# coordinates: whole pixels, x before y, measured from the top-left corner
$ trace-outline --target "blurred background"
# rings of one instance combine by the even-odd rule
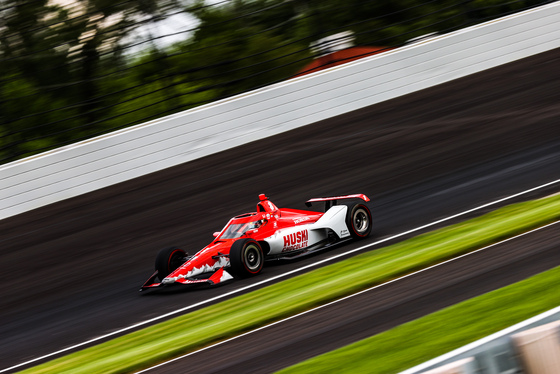
[[[272,0],[193,1],[187,0],[1,0],[0,12],[0,163],[4,163],[118,129],[140,123],[358,58],[398,47],[424,36],[447,32],[548,2],[536,0],[439,0],[425,1],[401,0]]]

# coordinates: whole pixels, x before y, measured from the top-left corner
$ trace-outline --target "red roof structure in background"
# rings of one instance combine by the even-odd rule
[[[380,53],[393,49],[388,47],[369,47],[353,47],[334,52],[320,57],[316,59],[299,71],[294,77],[298,77],[332,67]]]

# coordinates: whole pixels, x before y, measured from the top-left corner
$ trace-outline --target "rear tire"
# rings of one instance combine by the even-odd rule
[[[230,260],[231,272],[239,277],[243,277],[254,276],[260,273],[264,264],[264,254],[261,245],[256,241],[252,239],[242,239],[234,242],[230,250],[230,255],[229,253]]]
[[[372,228],[371,221],[371,214],[369,208],[363,204],[357,203],[348,207],[348,211],[346,219],[346,222],[351,234],[355,239],[359,239],[366,238],[370,233]]]
[[[158,273],[158,277],[161,281],[168,275],[179,267],[185,262],[186,252],[176,247],[170,247],[161,250],[158,254],[156,258],[155,265],[155,269]]]

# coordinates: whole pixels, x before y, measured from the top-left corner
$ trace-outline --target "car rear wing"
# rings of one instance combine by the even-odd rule
[[[332,197],[320,198],[313,198],[305,202],[306,206],[311,207],[313,202],[326,202],[326,211],[331,206],[336,205],[338,200],[347,199],[361,199],[367,202],[371,200],[364,194],[351,194],[353,195],[348,195]]]

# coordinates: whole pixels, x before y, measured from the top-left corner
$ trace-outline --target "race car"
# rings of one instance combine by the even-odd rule
[[[260,273],[266,260],[292,259],[313,253],[348,240],[366,238],[371,232],[371,214],[369,208],[361,200],[368,202],[370,198],[362,194],[310,199],[305,203],[309,208],[313,203],[324,202],[324,212],[279,208],[265,195],[261,193],[255,212],[242,214],[232,218],[220,232],[214,233],[214,240],[191,257],[183,250],[176,247],[165,248],[158,253],[155,263],[155,271],[139,291],[177,285],[195,285],[199,284],[216,285],[233,279],[254,276]]]

